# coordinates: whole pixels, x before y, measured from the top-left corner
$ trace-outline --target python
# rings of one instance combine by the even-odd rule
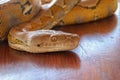
[[[0,1],[0,39],[1,41],[5,39],[7,39],[6,38],[8,34],[8,40],[10,47],[15,48],[13,49],[21,50],[34,53],[45,52],[61,51],[74,49],[75,48],[78,46],[79,42],[79,35],[75,34],[68,33],[60,31],[50,30],[52,28],[58,25],[64,25],[77,24],[84,23],[92,21],[94,21],[105,18],[110,16],[114,13],[117,8],[117,0],[8,0],[5,2]],[[47,45],[42,45],[45,44]],[[74,46],[73,44],[74,42]],[[64,48],[63,46],[64,44]]]

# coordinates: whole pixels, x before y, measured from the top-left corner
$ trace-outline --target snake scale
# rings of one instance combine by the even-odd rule
[[[117,0],[1,0],[0,3],[0,39],[1,41],[5,39],[8,34],[8,40],[9,46],[13,48],[18,50],[30,52],[35,53],[51,52],[58,51],[62,51],[69,50],[73,49],[77,47],[79,43],[79,35],[70,33],[62,32],[63,31],[48,30],[55,26],[62,25],[66,25],[82,23],[93,21],[104,18],[110,16],[114,13],[117,8]]]

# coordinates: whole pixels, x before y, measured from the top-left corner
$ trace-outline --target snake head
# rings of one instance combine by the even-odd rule
[[[36,31],[32,31],[28,33],[24,34],[21,34],[24,35],[25,38],[23,38],[23,36],[20,37],[22,38],[18,37],[20,38],[16,40],[19,40],[19,42],[23,42],[21,46],[21,44],[14,43],[16,44],[10,44],[11,47],[17,49],[29,52],[36,53],[50,52],[61,51],[71,50],[77,47],[79,43],[79,35],[70,33],[62,32],[62,31],[46,30],[40,30]]]

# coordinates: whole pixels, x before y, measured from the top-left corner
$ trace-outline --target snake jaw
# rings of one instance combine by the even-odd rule
[[[79,36],[76,34],[67,33],[59,31],[47,30],[38,30],[35,34],[35,31],[33,31],[27,34],[27,36],[26,40],[21,41],[22,39],[21,40],[19,36],[19,42],[22,42],[20,43],[16,43],[12,44],[14,43],[9,43],[9,44],[12,48],[24,51],[35,53],[51,52],[60,51],[71,50],[77,47],[79,43]],[[27,42],[24,42],[25,41]]]

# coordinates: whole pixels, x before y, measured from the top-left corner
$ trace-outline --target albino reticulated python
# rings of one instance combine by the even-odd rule
[[[66,33],[61,31],[47,30],[52,28],[55,26],[60,25],[64,25],[89,22],[89,21],[93,21],[107,17],[112,15],[115,11],[117,7],[117,0],[1,0],[0,3],[0,40],[4,40],[8,34],[8,40],[10,47],[11,47],[15,49],[25,51],[34,53],[47,52],[60,51],[69,50],[73,49],[77,47],[79,42],[79,36],[76,34]],[[8,33],[9,30],[9,35]]]

